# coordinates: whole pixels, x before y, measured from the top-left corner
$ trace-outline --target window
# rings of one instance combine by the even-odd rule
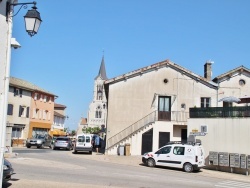
[[[34,96],[34,100],[37,100],[38,98],[38,93],[35,93]]]
[[[43,95],[41,93],[40,97],[40,101],[44,100],[43,99]]]
[[[16,138],[20,138],[21,136],[22,128],[18,127],[13,127],[12,130],[12,139],[13,137]]]
[[[167,146],[169,147],[165,147],[157,151],[156,154],[166,154],[170,153],[171,149],[171,146]]]
[[[95,118],[101,118],[102,117],[102,113],[101,108],[99,105],[96,109]]]
[[[208,131],[207,125],[201,125],[201,132],[205,133],[209,132]]]
[[[204,108],[212,106],[210,104],[210,98],[204,98],[206,97],[203,98],[202,96],[201,101],[201,108]]]
[[[29,107],[27,107],[26,110],[26,117],[29,118]]]
[[[22,96],[22,89],[16,88],[14,86],[14,96],[18,96],[18,94],[21,98]]]
[[[21,106],[20,104],[19,109],[19,117],[27,117],[28,119],[29,115],[29,107]]]
[[[8,115],[13,115],[13,104],[8,104],[7,116]]]
[[[185,151],[185,147],[175,146],[177,147],[174,147],[173,153],[176,155],[184,155]]]
[[[245,80],[241,79],[239,81],[239,85],[242,86],[244,86],[246,84]]]
[[[95,116],[95,118],[101,118],[102,114],[103,113],[99,110],[97,110]]]
[[[14,88],[14,96],[20,95],[19,94],[19,89],[18,88]]]
[[[97,100],[102,100],[103,96],[102,87],[102,85],[97,85]]]
[[[23,117],[24,115],[24,107],[20,105],[19,108],[19,117]]]

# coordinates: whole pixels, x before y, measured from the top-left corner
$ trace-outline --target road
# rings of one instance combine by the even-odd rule
[[[18,153],[18,156],[13,158],[9,158],[9,160],[12,164],[16,173],[8,183],[3,186],[5,188],[54,188],[64,188],[68,187],[73,188],[83,187],[94,188],[108,187],[117,188],[162,188],[174,188],[209,188],[213,187],[222,188],[228,187],[233,188],[250,188],[250,181],[248,177],[242,180],[243,179],[236,179],[244,175],[236,175],[235,179],[229,178],[232,176],[208,176],[204,175],[204,172],[190,173],[186,173],[180,170],[161,168],[150,168],[139,164],[129,165],[93,160],[96,157],[94,152],[93,155],[85,154],[72,154],[72,151],[41,149],[32,148],[28,149],[24,148],[17,148],[13,151]]]

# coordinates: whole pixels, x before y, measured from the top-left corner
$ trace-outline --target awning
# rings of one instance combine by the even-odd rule
[[[66,136],[66,132],[63,131],[58,129],[56,129],[52,131],[49,131],[49,135],[54,136]]]
[[[230,97],[225,97],[220,99],[218,102],[228,102],[233,103],[233,102],[237,103],[241,101],[240,99],[233,96],[228,96]]]

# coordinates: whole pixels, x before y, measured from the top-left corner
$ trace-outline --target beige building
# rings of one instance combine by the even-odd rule
[[[54,114],[53,123],[51,127],[51,131],[48,133],[52,136],[65,136],[66,134],[66,132],[64,132],[65,124],[65,119],[69,117],[67,116],[66,116],[65,112],[66,106],[64,105],[55,103],[54,106]]]
[[[6,146],[11,146],[11,141],[12,139],[14,145],[15,144],[22,145],[24,140],[28,137],[29,126],[30,120],[30,109],[31,101],[32,89],[25,86],[25,82],[24,82],[19,79],[12,77],[11,76],[10,80],[8,96],[8,106],[7,117],[6,142]]]
[[[204,67],[204,78],[168,60],[166,60],[122,75],[105,81],[105,88],[107,95],[108,101],[107,136],[107,145],[106,150],[108,154],[116,154],[118,145],[130,144],[130,149],[131,155],[140,155],[146,152],[155,150],[164,145],[170,141],[178,141],[187,142],[187,122],[189,115],[189,108],[202,106],[204,107],[217,105],[218,89],[218,84],[211,81],[211,63],[207,62]]]
[[[51,129],[53,123],[54,115],[54,101],[57,96],[29,82],[18,78],[10,77],[10,84],[8,106],[7,126],[12,127],[11,133],[14,140],[18,140],[18,144],[22,144],[23,140],[25,140],[37,134],[47,134]],[[10,134],[9,130],[6,134]]]

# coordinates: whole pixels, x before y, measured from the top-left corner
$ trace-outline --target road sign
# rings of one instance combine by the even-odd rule
[[[190,132],[189,136],[190,135],[197,136],[205,136],[207,134],[204,132]]]

